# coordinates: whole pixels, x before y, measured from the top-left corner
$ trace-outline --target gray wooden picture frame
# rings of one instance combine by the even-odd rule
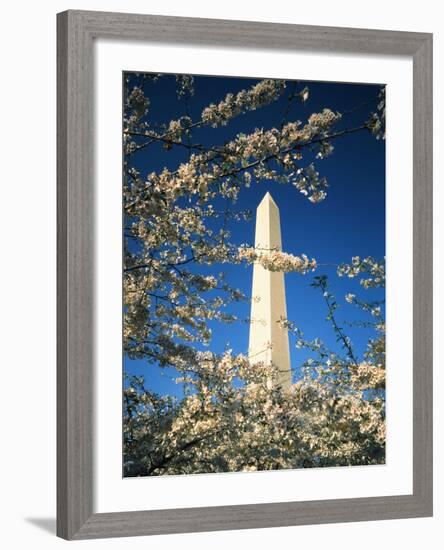
[[[57,96],[58,124],[58,263],[57,446],[57,534],[66,539],[78,539],[286,526],[309,524],[432,516],[432,149],[432,34],[420,33],[235,21],[80,11],[58,13],[58,92]],[[135,39],[160,43],[198,44],[252,48],[321,51],[408,56],[413,59],[413,188],[413,273],[413,333],[404,336],[413,339],[413,494],[407,495],[298,502],[274,503],[111,513],[93,513],[93,311],[94,239],[93,130],[93,43],[96,38]]]

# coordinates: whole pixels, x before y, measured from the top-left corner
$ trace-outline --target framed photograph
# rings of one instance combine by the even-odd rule
[[[68,540],[432,516],[432,34],[78,11],[58,14],[58,535]]]

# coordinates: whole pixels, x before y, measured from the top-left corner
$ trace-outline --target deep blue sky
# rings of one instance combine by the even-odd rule
[[[335,150],[331,156],[315,164],[321,176],[327,176],[330,185],[326,200],[313,205],[292,186],[266,182],[253,182],[251,188],[242,190],[235,208],[255,210],[265,193],[269,191],[280,209],[283,251],[296,254],[304,253],[315,258],[319,264],[336,264],[350,261],[352,256],[384,258],[385,252],[385,142],[376,140],[369,132],[363,131],[333,140]],[[296,323],[308,340],[319,336],[334,350],[339,351],[333,332],[325,319],[327,312],[320,291],[309,286],[314,276],[326,274],[340,305],[336,315],[340,322],[366,319],[365,315],[343,299],[348,291],[369,300],[381,300],[385,296],[381,290],[362,290],[357,279],[337,278],[334,266],[322,266],[314,274],[286,274],[287,308],[288,318]],[[158,82],[144,86],[151,102],[149,119],[152,124],[161,123],[185,114],[187,108],[194,121],[198,120],[203,107],[224,98],[227,92],[236,92],[252,85],[259,80],[223,77],[195,76],[195,93],[188,103],[177,99],[175,76],[166,74]],[[298,91],[307,85],[310,91],[309,100],[304,104],[294,100],[287,119],[305,121],[309,115],[326,107],[342,113],[355,110],[345,115],[337,129],[357,126],[367,119],[377,102],[368,103],[377,97],[380,86],[370,85],[318,82],[298,82]],[[193,142],[217,145],[241,132],[247,133],[257,127],[279,127],[292,83],[288,80],[286,93],[277,101],[268,106],[235,118],[228,126],[216,129],[202,128],[193,133]],[[167,167],[173,168],[187,158],[187,151],[177,147],[167,152],[158,144],[133,155],[133,163],[144,174]],[[219,353],[228,347],[235,352],[247,352],[249,324],[240,321],[232,325],[212,324],[213,338],[209,349]],[[160,393],[181,394],[181,388],[171,381],[174,372],[160,369],[143,361],[132,361],[125,358],[125,371],[145,375],[147,387]],[[252,267],[223,266],[232,285],[251,295]],[[251,222],[231,222],[232,242],[254,244],[254,216]],[[359,356],[365,350],[368,338],[374,336],[374,332],[366,329],[345,327]],[[296,374],[307,353],[297,349],[291,337],[291,358]],[[229,309],[243,319],[249,318],[250,303],[241,303]],[[219,272],[222,266],[201,267],[206,273]],[[138,83],[138,77],[131,76],[130,85]]]

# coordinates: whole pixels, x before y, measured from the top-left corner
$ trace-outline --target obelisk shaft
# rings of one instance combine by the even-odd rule
[[[291,373],[289,348],[288,331],[279,321],[287,318],[284,273],[267,270],[258,263],[254,263],[253,273],[251,319],[249,345],[249,358],[252,363],[263,362],[276,365],[279,371],[278,383],[285,388],[291,386]],[[255,249],[262,254],[272,250],[282,250],[279,209],[269,193],[267,193],[257,208],[256,218]]]

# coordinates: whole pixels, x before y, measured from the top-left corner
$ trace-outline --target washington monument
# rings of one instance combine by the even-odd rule
[[[287,318],[284,273],[267,270],[256,262],[253,268],[252,301],[251,310],[251,322],[249,338],[249,358],[252,363],[261,362],[276,365],[279,371],[278,383],[284,388],[289,388],[291,384],[291,373],[288,332],[278,320]],[[271,250],[282,250],[279,209],[268,191],[257,208],[256,218],[255,243],[256,250],[265,253]]]

